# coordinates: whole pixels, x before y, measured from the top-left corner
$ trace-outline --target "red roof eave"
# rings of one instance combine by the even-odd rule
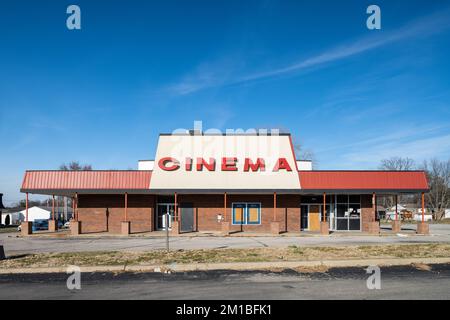
[[[54,190],[61,191],[70,190],[91,192],[110,191],[141,191],[150,190],[150,184],[152,171],[136,170],[112,170],[72,171],[58,171],[26,171],[22,184],[21,191],[31,193],[48,192]],[[425,192],[429,190],[427,179],[424,171],[299,171],[301,191],[374,191],[413,192]]]
[[[299,171],[302,190],[326,190],[330,191],[335,190],[362,190],[371,191],[380,190],[404,192],[411,191],[421,191],[425,192],[429,190],[427,179],[424,171]]]
[[[21,189],[22,192],[37,192],[41,190],[122,190],[143,190],[150,189],[151,171],[135,170],[102,170],[74,171],[42,170],[40,171],[27,171],[26,170]]]

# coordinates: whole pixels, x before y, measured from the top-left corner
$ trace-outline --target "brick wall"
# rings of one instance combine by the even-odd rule
[[[124,195],[100,195],[79,195],[78,209],[79,219],[82,223],[82,233],[103,232],[120,233],[121,229],[121,222],[124,221]],[[136,195],[128,194],[128,206],[127,213],[132,233],[152,231],[154,223],[153,215],[155,204],[155,196],[151,195]]]
[[[221,225],[216,218],[218,214],[224,215],[224,195],[178,195],[178,202],[191,202],[194,206],[194,219],[197,231],[221,231]],[[231,221],[232,207],[233,202],[261,202],[261,225],[232,225],[230,231],[237,231],[270,232],[270,224],[273,220],[273,195],[233,195],[227,194],[227,204],[226,217],[227,221]],[[277,195],[277,206],[276,219],[281,222],[281,229],[291,231],[300,231],[300,196],[296,195]]]
[[[79,218],[82,223],[82,233],[102,232],[121,233],[121,223],[124,219],[124,195],[93,195],[79,195],[79,202],[78,206]],[[217,214],[224,214],[224,194],[214,195],[188,195],[178,194],[178,204],[185,202],[194,204],[194,223],[196,231],[221,231],[221,225],[217,220]],[[153,231],[155,223],[155,212],[157,196],[151,195],[136,195],[128,194],[128,219],[131,223],[131,233]],[[273,220],[273,195],[233,195],[227,194],[226,220],[231,222],[231,207],[233,202],[261,202],[261,225],[231,225],[231,231],[270,232],[270,225]],[[280,222],[282,231],[300,232],[300,211],[301,195],[277,195],[276,220]],[[368,231],[368,222],[375,221],[375,216],[372,210],[372,195],[361,195],[361,222],[363,231]]]
[[[372,195],[370,194],[368,195],[361,195],[361,219],[362,231],[367,232],[369,231],[369,222],[372,222],[376,220],[372,205]]]

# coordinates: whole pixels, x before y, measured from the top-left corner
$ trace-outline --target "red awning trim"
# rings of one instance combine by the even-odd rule
[[[150,188],[151,171],[126,171],[114,170],[106,171],[93,170],[89,171],[26,171],[21,190],[24,192],[29,192],[41,190],[141,190]]]
[[[105,171],[93,170],[91,171],[26,171],[23,181],[21,191],[35,193],[42,191],[46,193],[57,190],[88,191],[92,193],[103,191],[150,191],[151,171],[113,170]],[[299,171],[301,187],[298,191],[303,193],[310,191],[325,191],[329,192],[336,191],[388,191],[392,192],[423,191],[428,191],[429,188],[425,172],[421,171]]]
[[[427,191],[429,188],[425,172],[423,171],[299,171],[302,191],[309,190],[368,190],[411,191]]]

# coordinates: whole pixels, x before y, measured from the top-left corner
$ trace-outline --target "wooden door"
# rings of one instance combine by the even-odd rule
[[[318,205],[310,205],[309,208],[309,230],[312,231],[320,231],[320,206]]]

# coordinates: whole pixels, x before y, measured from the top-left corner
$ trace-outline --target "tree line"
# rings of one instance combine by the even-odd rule
[[[58,168],[59,170],[68,171],[73,171],[92,170],[92,165],[88,164],[81,164],[77,161],[72,161],[67,164],[65,163],[61,164]],[[31,207],[35,206],[39,206],[43,207],[52,206],[52,197],[41,200],[28,200],[28,206]],[[70,207],[72,204],[72,200],[69,198],[63,199],[65,198],[61,196],[57,196],[55,199],[60,206],[65,201],[65,205]],[[23,199],[13,205],[12,208],[24,208],[26,205],[26,201],[27,200]]]
[[[423,161],[421,164],[417,164],[413,159],[406,157],[394,157],[387,159],[383,159],[379,167],[382,170],[397,170],[401,171],[408,170],[423,170],[426,174],[430,190],[426,195],[426,207],[433,212],[434,219],[441,220],[445,215],[445,209],[450,208],[450,160],[439,160],[435,158]],[[419,195],[406,196],[408,195],[399,197],[399,201],[406,201],[411,200],[416,203],[420,203]],[[383,197],[383,204],[387,206],[393,206],[393,201],[392,197]]]

